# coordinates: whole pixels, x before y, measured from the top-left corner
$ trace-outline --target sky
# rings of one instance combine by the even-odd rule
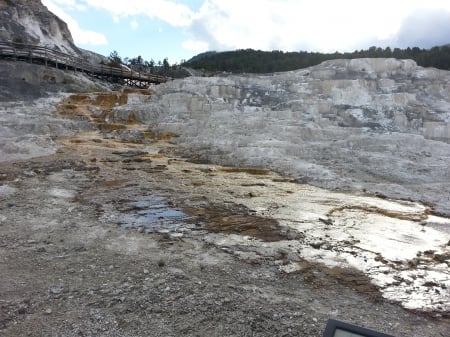
[[[367,49],[371,46],[398,48],[414,47],[427,48],[450,43],[450,0],[378,0],[374,1],[354,0],[165,0],[42,0],[43,4],[67,23],[77,46],[108,56],[114,49],[122,58],[142,56],[146,60],[161,61],[167,57],[170,64],[179,63],[205,51],[219,51],[243,49],[295,51],[342,52]]]

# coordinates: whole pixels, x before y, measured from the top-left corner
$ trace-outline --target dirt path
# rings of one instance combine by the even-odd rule
[[[182,151],[170,142],[171,134],[157,134],[132,118],[123,124],[112,120],[113,107],[126,99],[119,95],[98,95],[93,102],[89,96],[78,95],[60,105],[58,114],[73,119],[90,120],[93,129],[55,140],[63,146],[54,155],[0,164],[0,336],[321,336],[328,318],[340,319],[399,336],[446,336],[450,328],[449,314],[442,310],[427,314],[405,310],[397,304],[388,302],[367,275],[354,268],[332,267],[309,260],[299,243],[315,250],[316,241],[286,226],[276,216],[275,208],[266,210],[268,217],[248,205],[266,193],[295,194],[290,181],[265,170],[223,167],[190,163],[174,155]],[[441,290],[445,300],[445,290],[437,284],[429,286],[429,291]],[[295,263],[295,270],[287,272]]]

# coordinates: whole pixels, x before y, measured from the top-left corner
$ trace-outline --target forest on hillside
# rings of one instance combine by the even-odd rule
[[[183,78],[189,76],[189,73],[178,64],[171,65],[168,60],[168,58],[166,58],[162,61],[155,62],[152,58],[150,61],[146,60],[140,55],[136,57],[131,58],[127,57],[123,58],[120,56],[116,50],[113,50],[109,56],[107,65],[112,67],[119,68],[125,66],[135,71],[144,73],[148,73],[162,76],[166,76],[172,78]]]
[[[251,73],[267,73],[293,70],[313,66],[327,60],[338,59],[371,58],[385,58],[412,59],[416,61],[418,65],[425,67],[433,67],[446,70],[450,70],[450,44],[429,49],[421,49],[417,47],[404,49],[396,48],[393,49],[389,48],[371,47],[366,50],[355,51],[350,53],[341,53],[337,52],[328,54],[324,53],[299,51],[301,52],[265,51],[249,49],[223,52],[208,52],[197,55],[188,61],[183,63],[182,66],[214,72]]]

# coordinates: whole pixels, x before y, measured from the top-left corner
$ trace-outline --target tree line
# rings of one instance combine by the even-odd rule
[[[155,62],[154,59],[146,60],[140,55],[136,57],[131,58],[127,57],[123,58],[115,50],[110,53],[107,65],[119,68],[123,66],[126,66],[135,71],[144,73],[148,73],[176,78],[183,77],[187,76],[186,71],[184,71],[180,65],[176,64],[170,65],[167,57],[160,61]]]
[[[418,65],[426,67],[433,67],[446,70],[450,70],[450,44],[429,49],[421,49],[417,47],[404,49],[387,47],[383,48],[373,46],[366,50],[342,53],[338,52],[332,53],[324,53],[300,51],[301,52],[266,51],[247,49],[223,52],[208,52],[200,54],[185,62],[181,65],[197,69],[201,69],[212,72],[253,73],[267,73],[293,70],[313,66],[327,60],[338,59],[371,58],[385,58],[412,59],[416,61]]]

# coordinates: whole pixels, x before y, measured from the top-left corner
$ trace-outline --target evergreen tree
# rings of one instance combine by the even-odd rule
[[[110,64],[112,66],[120,66],[122,64],[122,60],[121,58],[116,50],[115,50],[111,52],[109,56]]]
[[[244,72],[263,73],[293,70],[313,66],[327,60],[342,58],[348,59],[361,58],[389,58],[393,57],[399,59],[413,59],[421,66],[430,66],[442,69],[450,70],[450,45],[425,50],[417,47],[404,49],[394,48],[393,51],[390,47],[382,48],[373,46],[366,50],[358,50],[348,53],[342,53],[336,52],[329,54],[299,51],[301,52],[286,52],[274,50],[270,52],[258,51],[250,49],[222,52],[209,52],[200,54],[194,57],[189,61],[182,63],[183,66],[215,72],[227,72],[240,73]]]

